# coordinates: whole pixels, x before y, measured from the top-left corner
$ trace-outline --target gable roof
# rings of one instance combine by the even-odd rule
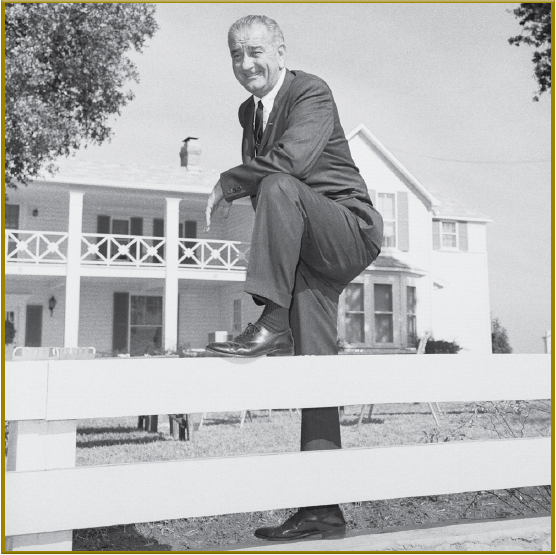
[[[131,164],[124,164],[83,161],[72,158],[57,160],[59,171],[52,175],[46,173],[35,181],[98,187],[111,187],[127,189],[145,189],[150,191],[210,194],[220,175],[215,171],[189,171],[184,167],[178,166],[166,166]]]
[[[371,148],[380,155],[383,160],[397,173],[410,189],[412,189],[422,197],[429,202],[429,208],[432,212],[434,218],[439,219],[443,218],[448,219],[481,222],[487,223],[493,221],[489,217],[479,212],[470,209],[450,199],[444,195],[434,192],[423,186],[421,182],[396,158],[364,124],[360,124],[346,136],[348,142],[356,136],[362,137]]]
[[[364,124],[360,124],[346,136],[348,141],[352,140],[355,136],[361,136],[402,179],[410,189],[412,189],[422,197],[427,200],[430,208],[439,205],[440,201],[427,189],[421,183],[378,139]]]
[[[482,223],[488,223],[493,221],[490,217],[477,211],[472,210],[461,204],[447,197],[441,193],[435,191],[434,194],[440,201],[440,205],[433,208],[433,219],[459,220]]]

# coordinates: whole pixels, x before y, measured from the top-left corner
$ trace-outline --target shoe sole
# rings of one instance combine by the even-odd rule
[[[272,351],[267,353],[261,354],[249,355],[226,353],[206,348],[205,351],[214,354],[219,355],[223,357],[236,358],[260,358],[266,356],[270,357],[279,356],[294,356],[294,349],[292,348],[287,351],[282,350]]]
[[[283,542],[291,541],[295,541],[314,536],[320,535],[323,540],[344,539],[346,535],[345,529],[342,531],[336,531],[322,532],[318,531],[314,532],[309,532],[305,534],[290,538],[275,538],[254,534],[257,538],[270,541]]]

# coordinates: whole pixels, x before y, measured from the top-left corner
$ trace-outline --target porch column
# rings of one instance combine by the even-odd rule
[[[67,263],[65,310],[65,320],[64,347],[78,347],[78,337],[80,302],[80,272],[81,242],[83,207],[83,191],[70,191],[69,213],[68,236]]]
[[[165,229],[166,246],[165,251],[165,269],[166,267],[164,294],[164,350],[173,350],[177,348],[178,338],[178,255],[179,244],[178,242],[179,234],[179,204],[181,199],[177,198],[166,198]]]

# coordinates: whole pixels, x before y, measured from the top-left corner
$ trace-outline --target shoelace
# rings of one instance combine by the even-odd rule
[[[259,331],[260,331],[260,327],[257,326],[249,322],[245,330],[239,335],[234,339],[239,339],[245,337],[252,336]]]

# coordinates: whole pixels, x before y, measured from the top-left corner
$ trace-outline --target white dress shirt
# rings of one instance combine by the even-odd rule
[[[272,111],[275,99],[284,81],[286,73],[286,69],[285,67],[280,71],[280,76],[276,84],[273,88],[268,94],[261,98],[253,96],[255,107],[253,122],[253,126],[255,126],[255,121],[257,105],[260,99],[263,104],[263,133],[266,128],[267,123],[269,116]]]

